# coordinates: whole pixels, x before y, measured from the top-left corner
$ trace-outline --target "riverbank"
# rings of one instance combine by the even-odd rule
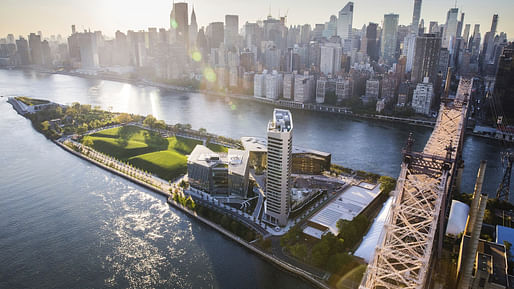
[[[358,114],[354,113],[348,108],[344,107],[309,103],[299,103],[294,101],[282,99],[276,100],[256,97],[249,95],[239,94],[227,92],[219,92],[208,90],[197,89],[143,80],[127,78],[113,75],[95,75],[61,71],[57,72],[42,71],[42,73],[48,73],[65,75],[79,77],[89,79],[114,81],[133,84],[138,86],[142,85],[155,87],[163,89],[192,93],[202,93],[208,95],[219,97],[226,97],[241,100],[258,102],[283,108],[309,111],[314,112],[319,112],[342,115],[349,118],[382,121],[407,124],[411,125],[431,128],[435,126],[435,121],[410,118],[405,118],[381,115],[363,114]]]

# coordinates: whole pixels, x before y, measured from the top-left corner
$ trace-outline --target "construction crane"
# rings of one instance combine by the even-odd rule
[[[509,201],[510,183],[511,176],[512,172],[512,168],[514,160],[514,153],[510,152],[507,152],[502,154],[502,161],[505,168],[505,170],[503,178],[498,188],[496,198],[499,200],[503,200],[507,202]]]

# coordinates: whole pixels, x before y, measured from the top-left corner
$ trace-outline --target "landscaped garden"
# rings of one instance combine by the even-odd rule
[[[191,153],[195,146],[203,143],[200,141],[175,136],[166,138],[155,132],[134,126],[124,126],[121,127],[103,130],[83,138],[82,143],[93,148],[98,151],[111,156],[123,162],[127,162],[135,167],[149,172],[157,176],[166,180],[172,180],[186,173],[187,169],[187,155]]]

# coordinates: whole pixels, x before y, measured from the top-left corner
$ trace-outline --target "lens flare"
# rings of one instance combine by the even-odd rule
[[[208,67],[204,69],[203,74],[203,75],[207,81],[212,83],[216,81],[216,75],[213,69],[209,67]]]
[[[194,61],[196,62],[200,62],[202,59],[202,54],[198,51],[194,51],[191,56]]]
[[[176,29],[178,26],[178,24],[176,20],[175,19],[171,19],[170,22],[171,27],[174,29]]]

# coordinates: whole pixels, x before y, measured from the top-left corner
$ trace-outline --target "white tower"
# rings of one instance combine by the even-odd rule
[[[291,200],[291,178],[292,156],[292,135],[293,125],[291,112],[287,110],[275,109],[273,113],[273,119],[268,123],[267,138],[268,142],[267,165],[266,203],[265,206],[265,220],[270,223],[280,226],[286,226],[290,210]]]

